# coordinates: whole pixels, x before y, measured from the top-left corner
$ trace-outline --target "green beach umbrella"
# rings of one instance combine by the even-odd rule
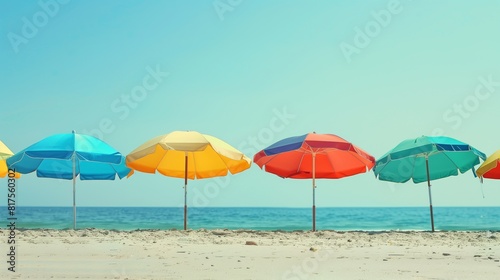
[[[434,224],[430,181],[443,178],[450,176],[455,176],[471,169],[476,177],[474,166],[480,163],[479,158],[486,160],[485,154],[467,144],[452,138],[442,136],[438,137],[423,136],[415,139],[409,139],[402,142],[378,159],[374,168],[375,175],[379,180],[401,183],[411,180],[415,183],[427,182],[428,186],[432,231],[434,231]]]

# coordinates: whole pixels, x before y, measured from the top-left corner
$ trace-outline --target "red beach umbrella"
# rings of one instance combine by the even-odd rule
[[[312,208],[313,222],[312,230],[316,231],[316,223],[315,190],[316,186],[315,179],[325,178],[332,179],[337,179],[350,176],[369,171],[375,165],[375,158],[363,150],[342,138],[332,134],[322,134],[311,133],[303,135],[287,138],[277,142],[255,154],[253,161],[260,167],[267,172],[272,173],[283,178],[304,179],[312,179],[313,193],[313,204]]]

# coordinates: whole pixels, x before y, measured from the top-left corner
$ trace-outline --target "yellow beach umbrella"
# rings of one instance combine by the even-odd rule
[[[0,177],[3,178],[6,176],[7,176],[8,172],[8,168],[6,162],[6,160],[0,160]],[[19,176],[17,173],[16,176]]]
[[[184,201],[184,229],[187,229],[187,179],[199,179],[226,176],[228,172],[235,174],[243,171],[249,168],[252,160],[246,156],[241,152],[225,142],[212,136],[193,131],[175,131],[168,134],[156,137],[148,141],[134,150],[126,156],[126,163],[129,168],[146,173],[154,173],[158,172],[166,176],[180,178],[184,178],[185,184],[184,188],[185,192]]]
[[[4,160],[8,158],[13,155],[13,153],[1,140],[0,143],[0,160]]]
[[[500,179],[500,150],[498,150],[487,158],[479,168],[477,169],[476,174],[481,178]]]
[[[13,155],[13,153],[1,140],[0,142],[0,177],[2,177],[2,178],[8,175],[8,168],[5,160]],[[19,178],[21,174],[17,173],[15,174],[15,178]]]

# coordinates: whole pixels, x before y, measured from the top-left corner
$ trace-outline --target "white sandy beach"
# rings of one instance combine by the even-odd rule
[[[266,232],[239,230],[142,231],[122,232],[92,229],[79,230],[26,230],[16,231],[16,272],[7,271],[9,264],[3,261],[1,279],[237,279],[457,279],[500,279],[500,232],[375,232],[336,232],[332,231],[308,232]],[[8,230],[0,230],[2,237],[2,255],[7,255],[9,248],[7,242]],[[244,245],[249,241],[258,245]]]

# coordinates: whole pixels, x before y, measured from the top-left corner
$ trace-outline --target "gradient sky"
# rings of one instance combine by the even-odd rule
[[[6,1],[0,2],[1,27],[0,80],[2,99],[0,140],[16,152],[52,134],[76,132],[97,135],[125,155],[150,138],[176,130],[194,130],[215,136],[242,150],[249,156],[283,138],[312,132],[337,134],[378,158],[403,140],[424,135],[443,134],[468,143],[489,155],[500,148],[500,141],[492,123],[498,117],[500,101],[500,2],[496,1],[266,1],[97,1]],[[248,171],[224,178],[189,181],[188,205],[193,206],[265,206],[310,207],[312,198],[311,180],[280,179],[253,166]],[[180,206],[183,202],[183,180],[138,172],[133,177],[120,181],[77,181],[77,206]],[[370,173],[336,180],[317,180],[317,207],[352,206],[428,206],[428,192],[425,184],[393,184],[379,181]],[[500,206],[500,182],[489,180],[482,186],[470,171],[462,175],[432,182],[434,206]],[[18,183],[18,206],[72,206],[71,181],[40,178],[28,173]]]

